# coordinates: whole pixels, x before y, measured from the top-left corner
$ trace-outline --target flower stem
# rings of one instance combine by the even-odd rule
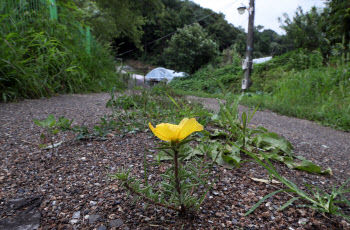
[[[180,216],[184,216],[186,211],[185,206],[184,207],[181,191],[180,184],[180,180],[178,174],[179,169],[178,154],[179,152],[177,147],[175,147],[173,148],[174,154],[174,159],[175,177],[175,187],[176,189],[178,194],[181,207],[179,214]]]

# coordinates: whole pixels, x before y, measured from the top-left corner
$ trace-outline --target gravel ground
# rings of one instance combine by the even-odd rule
[[[54,142],[64,141],[57,149],[57,155],[50,156],[50,151],[39,151],[41,128],[33,124],[33,119],[43,119],[52,113],[56,117],[63,116],[74,120],[74,125],[85,125],[92,127],[99,122],[99,118],[110,113],[105,107],[109,94],[90,94],[88,95],[61,95],[49,99],[27,100],[18,103],[0,104],[0,157],[1,161],[0,172],[0,229],[18,229],[18,225],[31,221],[32,229],[188,229],[350,229],[350,225],[341,218],[315,213],[309,209],[296,207],[297,203],[282,211],[276,209],[290,199],[290,195],[283,193],[276,195],[263,204],[251,215],[244,218],[243,214],[265,195],[283,186],[279,184],[268,184],[252,180],[251,178],[266,178],[267,174],[260,166],[250,162],[244,163],[241,168],[230,170],[220,167],[215,167],[212,180],[219,178],[212,188],[198,213],[185,218],[178,218],[175,212],[152,206],[144,209],[142,201],[132,204],[132,196],[127,198],[127,192],[114,181],[109,179],[108,174],[114,173],[119,166],[131,167],[134,175],[141,176],[143,157],[144,153],[154,149],[158,141],[150,132],[146,133],[128,134],[124,136],[118,135],[117,131],[106,141],[91,140],[75,141],[73,134],[60,133]],[[287,138],[295,147],[295,153],[306,157],[323,166],[332,168],[334,176],[315,175],[289,169],[283,165],[276,163],[276,167],[281,174],[301,186],[306,183],[322,186],[340,185],[350,175],[349,158],[350,134],[326,128],[312,122],[278,115],[268,111],[259,111],[251,124],[260,125]],[[214,110],[218,108],[215,99],[204,99],[204,104]],[[157,175],[164,168],[148,165],[149,175]],[[154,163],[153,157],[148,156],[147,162]],[[191,96],[189,100],[200,100]],[[349,216],[350,210],[343,209]]]

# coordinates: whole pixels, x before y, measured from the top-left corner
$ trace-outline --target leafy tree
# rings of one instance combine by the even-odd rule
[[[329,10],[325,12],[323,16],[327,18],[325,26],[325,30],[326,34],[329,39],[331,44],[334,45],[337,43],[343,43],[347,50],[349,50],[350,36],[350,1],[346,0],[330,0],[328,3]]]
[[[218,49],[218,45],[214,41],[209,38],[209,36],[198,23],[183,29],[179,29],[178,33],[172,36],[168,48],[165,49],[164,54],[165,61],[168,67],[174,69],[178,71],[185,71],[183,72],[193,73],[197,70],[202,66],[208,63],[215,57],[219,54]]]
[[[297,12],[296,10],[295,15],[292,20],[287,14],[283,14],[284,20],[280,18],[278,19],[282,24],[281,28],[282,28],[286,31],[286,35],[290,42],[293,44],[294,48],[305,48],[309,50],[314,50],[323,46],[327,43],[321,26],[324,22],[322,15],[318,9],[314,6],[308,13],[304,13],[301,7],[298,7]]]
[[[84,1],[80,0],[76,0],[76,3],[84,13],[84,20],[92,25],[94,35],[103,39],[109,41],[113,38],[122,38],[132,42],[138,48],[142,49],[141,40],[143,33],[142,27],[147,20],[147,17],[154,12],[162,8],[161,0],[96,0],[94,1],[90,0]]]

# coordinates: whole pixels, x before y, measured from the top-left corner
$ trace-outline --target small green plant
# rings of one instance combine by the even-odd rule
[[[338,190],[333,186],[331,194],[325,192],[316,187],[309,185],[305,185],[313,195],[310,195],[304,191],[299,188],[296,184],[289,180],[281,176],[276,170],[273,165],[270,161],[266,154],[260,153],[263,157],[266,162],[266,164],[256,155],[252,153],[242,150],[247,154],[251,156],[256,162],[264,167],[268,172],[271,178],[275,178],[281,181],[288,189],[281,189],[273,192],[269,194],[264,197],[244,215],[248,215],[254,211],[258,206],[268,198],[278,193],[283,192],[289,192],[298,195],[291,199],[277,210],[282,210],[289,206],[295,201],[300,199],[305,200],[312,204],[308,205],[302,205],[302,207],[309,207],[318,211],[322,213],[328,213],[338,215],[350,220],[350,216],[345,215],[338,206],[334,204],[341,203],[346,203],[350,208],[350,201],[342,194],[350,193],[350,188],[344,188],[350,180],[350,177]]]
[[[224,129],[222,130],[214,130],[216,131],[208,136],[219,140],[225,138],[224,143],[226,150],[222,152],[222,156],[218,156],[217,163],[223,165],[229,164],[235,167],[239,167],[241,160],[240,154],[243,153],[240,149],[246,150],[250,152],[255,152],[259,149],[266,152],[266,156],[270,159],[279,161],[285,164],[290,168],[316,173],[325,174],[331,173],[331,169],[324,170],[319,166],[304,158],[293,154],[293,147],[289,141],[275,133],[269,131],[262,127],[257,127],[249,128],[249,124],[256,112],[258,107],[253,110],[249,109],[244,111],[239,119],[238,105],[243,96],[243,94],[237,97],[225,92],[226,94],[227,100],[225,105],[219,100],[220,109],[219,113],[212,116],[213,123]]]
[[[181,121],[179,125],[175,125],[166,123],[159,124],[154,128],[150,123],[149,125],[152,131],[157,137],[166,142],[160,143],[160,149],[170,157],[172,166],[167,169],[164,174],[161,174],[162,180],[160,184],[153,186],[147,178],[147,168],[144,164],[144,176],[145,184],[141,184],[140,180],[130,176],[130,169],[127,171],[122,168],[115,174],[110,177],[120,180],[122,185],[130,192],[136,196],[135,200],[142,199],[149,203],[178,211],[180,216],[185,216],[189,211],[193,211],[199,208],[211,186],[206,182],[211,171],[212,164],[208,164],[198,158],[193,159],[193,161],[185,164],[185,160],[188,156],[188,152],[183,150],[192,139],[186,139],[191,133],[203,130],[203,126],[198,123],[194,118],[190,119],[186,118]],[[201,195],[194,196],[195,189],[200,185],[206,186],[207,190],[201,190]]]
[[[51,146],[48,146],[44,143],[39,145],[39,147],[44,148],[51,148],[53,156],[55,153],[55,147],[60,144],[55,144],[54,141],[54,136],[60,132],[60,129],[69,129],[73,121],[72,119],[71,121],[64,117],[59,118],[56,122],[54,115],[50,114],[46,119],[41,121],[35,119],[34,122],[35,124],[44,128],[46,133],[42,133],[40,137],[43,141],[44,142],[50,142]]]

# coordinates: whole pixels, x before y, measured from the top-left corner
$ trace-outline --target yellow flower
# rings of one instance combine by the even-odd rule
[[[153,133],[160,139],[164,141],[171,142],[171,141],[178,142],[184,139],[188,136],[194,132],[203,130],[203,126],[197,122],[195,118],[187,119],[189,118],[184,118],[180,123],[179,125],[175,125],[167,123],[164,123],[158,124],[155,129],[149,122],[149,126]]]

